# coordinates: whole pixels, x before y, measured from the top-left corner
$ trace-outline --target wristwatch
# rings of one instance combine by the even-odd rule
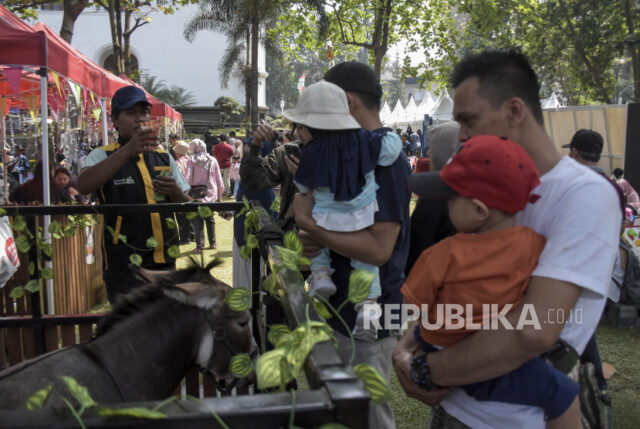
[[[417,385],[426,390],[432,390],[441,389],[441,387],[437,385],[432,381],[429,366],[427,362],[427,357],[429,353],[425,353],[425,354],[415,357],[411,365],[411,376],[413,380]]]

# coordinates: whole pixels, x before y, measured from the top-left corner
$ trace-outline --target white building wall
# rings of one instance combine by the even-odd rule
[[[191,5],[177,10],[172,16],[154,12],[150,16],[151,22],[135,30],[131,37],[132,52],[137,56],[141,73],[156,76],[168,86],[174,85],[179,86],[193,93],[199,106],[211,106],[219,96],[231,96],[244,106],[245,95],[237,77],[230,80],[228,89],[221,88],[218,70],[219,59],[223,56],[226,45],[226,40],[223,34],[210,31],[200,31],[192,43],[187,42],[183,35],[184,24],[197,13],[198,5]],[[90,59],[101,65],[111,46],[111,37],[107,11],[92,7],[86,9],[77,19],[71,44]],[[62,11],[51,11],[39,10],[39,19],[58,33],[62,20]],[[260,80],[258,99],[260,107],[265,105],[265,67],[264,50],[261,46],[259,62]]]

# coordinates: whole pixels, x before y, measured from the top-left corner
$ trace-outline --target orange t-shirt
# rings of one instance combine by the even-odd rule
[[[430,325],[435,325],[438,320],[437,304],[461,304],[465,311],[464,320],[470,319],[475,323],[483,323],[483,304],[498,304],[499,311],[509,302],[515,307],[520,303],[545,244],[545,238],[530,228],[521,225],[497,231],[478,234],[469,234],[459,233],[440,242],[424,251],[414,265],[401,290],[407,301],[417,306],[428,305],[428,320]],[[427,330],[420,322],[421,337],[428,343],[445,347],[455,343],[474,331],[464,328],[446,329],[446,312],[444,306],[440,312],[441,327]],[[473,316],[466,315],[466,304],[473,304]]]

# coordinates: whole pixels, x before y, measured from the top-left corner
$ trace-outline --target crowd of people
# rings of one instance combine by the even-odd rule
[[[455,121],[429,127],[427,137],[420,131],[386,129],[380,119],[382,87],[371,67],[357,62],[339,63],[303,92],[296,108],[284,113],[292,128],[280,131],[262,124],[243,141],[234,132],[185,141],[172,134],[167,152],[151,129],[145,127],[150,106],[142,91],[132,86],[117,90],[112,100],[111,120],[118,131],[118,142],[92,150],[75,182],[64,167],[54,171],[56,197],[62,202],[95,193],[100,203],[115,204],[197,201],[214,202],[227,198],[257,200],[270,208],[278,187],[281,200],[275,223],[284,230],[296,229],[312,263],[308,290],[339,308],[342,321],[330,319],[342,359],[372,365],[388,380],[393,368],[405,393],[433,407],[431,428],[583,427],[575,368],[586,361],[595,364],[600,401],[610,407],[594,333],[607,299],[618,299],[611,281],[618,256],[621,225],[638,214],[640,199],[618,168],[609,179],[598,165],[603,138],[593,130],[579,130],[567,145],[568,157],[560,153],[544,129],[537,77],[525,57],[514,51],[488,51],[463,58],[452,71]],[[192,222],[178,212],[179,238],[167,233],[167,214],[105,215],[105,226],[114,233],[106,238],[104,276],[110,302],[140,284],[128,269],[131,248],[146,249],[145,239],[155,237],[158,247],[139,251],[143,267],[158,269],[174,266],[175,259],[166,253],[167,243],[196,241],[196,253],[205,249],[205,228],[209,248],[217,248],[214,220],[197,218]],[[481,330],[430,328],[423,322],[437,323],[439,303],[472,307],[468,320],[483,322],[484,304],[497,304],[505,323]],[[233,281],[235,288],[250,285],[250,267],[238,254],[245,240],[243,216],[234,216]],[[372,285],[365,301],[341,306],[348,296],[350,275],[355,268],[369,273]],[[390,324],[403,304],[428,305],[404,334]],[[370,407],[369,428],[394,428],[394,418],[389,403]],[[581,318],[548,321],[549,315],[580,310]],[[34,184],[14,201],[40,197]],[[539,324],[517,324],[532,313],[541,320]],[[412,192],[421,197],[410,214]]]

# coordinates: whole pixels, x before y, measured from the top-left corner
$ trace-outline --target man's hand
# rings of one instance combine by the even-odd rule
[[[409,327],[402,339],[398,343],[392,354],[392,363],[398,379],[407,396],[418,400],[430,406],[434,406],[450,393],[450,390],[446,388],[437,390],[426,390],[418,386],[413,380],[410,372],[411,364],[416,356],[423,353],[413,338],[413,331],[416,323],[412,323]]]
[[[293,203],[295,221],[299,228],[303,230],[311,230],[316,224],[312,216],[312,210],[314,202],[313,199],[313,189],[309,189],[308,194],[300,193],[296,193]]]
[[[298,232],[299,237],[303,245],[303,255],[308,258],[312,258],[319,255],[321,250],[324,246],[312,237],[313,236],[306,231],[300,229]]]
[[[154,191],[160,194],[166,195],[173,202],[180,202],[185,201],[185,196],[181,189],[178,186],[174,178],[170,176],[158,176],[152,181],[153,185]]]
[[[159,138],[151,128],[142,128],[139,132],[133,135],[126,145],[121,148],[127,152],[130,157],[136,157],[138,154],[146,152],[154,152],[159,146]]]
[[[299,162],[299,158],[293,155],[285,155],[284,159],[288,170],[291,174],[293,176],[295,176],[297,172]]]
[[[254,134],[254,138],[251,144],[261,147],[263,141],[271,141],[273,134],[273,128],[268,125],[259,125]]]

